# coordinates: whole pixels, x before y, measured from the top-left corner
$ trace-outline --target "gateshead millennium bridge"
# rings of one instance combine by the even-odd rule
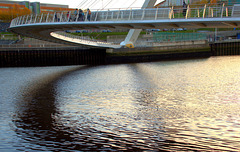
[[[113,9],[92,11],[91,14],[85,13],[85,20],[79,20],[79,14],[75,14],[72,12],[57,12],[45,14],[33,14],[16,18],[12,20],[9,31],[25,36],[52,42],[76,45],[83,45],[92,47],[115,48],[119,48],[124,46],[129,47],[133,47],[142,29],[174,28],[228,28],[230,27],[235,28],[240,27],[240,4],[236,4],[229,6],[224,4],[218,5],[210,5],[212,4],[193,6],[188,5],[186,9],[179,7],[175,7],[153,8],[156,0],[146,0],[141,8],[137,9]],[[86,39],[66,33],[65,30],[78,30],[81,29],[100,29],[98,30],[107,29],[131,29],[123,42],[119,44],[104,42],[92,39]],[[183,15],[183,10],[187,13]]]

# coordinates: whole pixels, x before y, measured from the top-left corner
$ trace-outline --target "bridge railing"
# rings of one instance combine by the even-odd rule
[[[134,9],[102,10],[92,11],[91,14],[85,13],[84,17],[77,13],[64,11],[60,12],[56,12],[45,14],[34,14],[23,16],[18,17],[12,20],[10,27],[27,24],[45,23],[66,22],[90,22],[109,21],[113,21],[146,20],[150,20],[173,19],[178,19],[201,18],[205,18],[218,17],[218,18],[235,16],[240,16],[240,5],[227,6],[224,4],[220,5],[209,5],[189,6],[185,9],[181,7],[174,7],[158,8]]]

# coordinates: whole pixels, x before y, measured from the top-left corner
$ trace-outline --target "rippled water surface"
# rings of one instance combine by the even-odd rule
[[[54,151],[103,150],[107,151],[132,150],[143,150],[190,151],[240,151],[240,55],[230,57],[212,57],[207,59],[172,61],[148,63],[113,65],[88,67],[84,66],[45,67],[27,68],[0,68],[0,151]]]

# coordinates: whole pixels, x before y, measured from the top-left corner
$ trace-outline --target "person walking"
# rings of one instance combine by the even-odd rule
[[[58,21],[57,12],[55,12],[54,17],[54,22],[57,22]]]
[[[74,14],[73,20],[76,21],[78,17],[78,9],[75,9]]]
[[[66,19],[69,23],[70,21],[70,14],[68,10],[67,15],[67,19]]]
[[[82,11],[82,16],[81,21],[85,21],[85,14],[83,10]]]
[[[78,21],[83,21],[84,17],[84,13],[83,13],[82,9],[79,9],[78,14]]]
[[[185,18],[187,9],[187,3],[186,5],[185,1],[183,1],[183,15]]]
[[[87,12],[87,20],[90,21],[91,13],[90,9],[88,7]]]

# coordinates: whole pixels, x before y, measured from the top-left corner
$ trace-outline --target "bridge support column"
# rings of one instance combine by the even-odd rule
[[[136,41],[139,35],[142,30],[143,29],[130,29],[127,36],[126,37],[124,41],[120,43],[121,46],[125,46],[130,48],[134,48],[134,44]],[[157,0],[145,0],[144,5],[143,3],[142,9],[146,8],[150,8],[154,7],[155,4]]]

